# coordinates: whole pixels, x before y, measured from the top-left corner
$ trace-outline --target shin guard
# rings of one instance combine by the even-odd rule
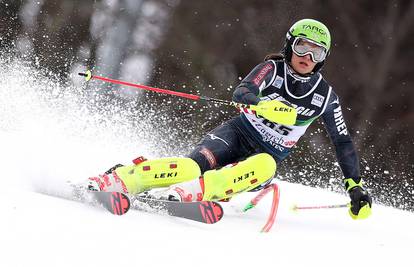
[[[266,153],[262,153],[250,157],[243,161],[229,165],[217,170],[211,170],[204,173],[204,193],[203,200],[219,200],[228,198],[239,193],[249,191],[260,185],[273,177],[276,171],[276,163],[272,156]]]

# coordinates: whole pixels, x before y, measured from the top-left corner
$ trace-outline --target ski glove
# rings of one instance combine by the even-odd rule
[[[277,100],[264,100],[255,105],[251,105],[251,109],[255,111],[257,115],[269,120],[269,121],[284,125],[294,125],[296,121],[297,113],[296,109],[289,103],[285,101],[282,102]]]
[[[368,218],[371,214],[372,200],[368,193],[362,186],[362,178],[348,178],[344,179],[346,191],[347,191],[351,199],[349,210],[349,215],[354,219],[364,219]]]

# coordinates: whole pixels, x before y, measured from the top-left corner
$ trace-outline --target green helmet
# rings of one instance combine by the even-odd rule
[[[330,33],[327,27],[322,23],[316,20],[310,19],[302,19],[293,24],[290,29],[288,33],[293,37],[304,37],[324,47],[328,52],[331,45],[331,38]]]
[[[289,30],[286,35],[286,41],[285,46],[283,49],[283,53],[287,62],[291,62],[292,52],[292,45],[297,37],[301,37],[305,38],[325,48],[328,56],[330,50],[331,44],[331,36],[329,31],[327,27],[322,23],[316,20],[312,19],[302,19],[293,24]],[[313,73],[317,72],[323,67],[324,61],[316,64],[315,68],[313,69]]]

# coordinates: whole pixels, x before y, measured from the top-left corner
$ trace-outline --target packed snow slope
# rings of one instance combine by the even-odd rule
[[[92,103],[79,100],[76,88],[61,86],[51,80],[23,74],[34,73],[14,62],[2,65],[0,77],[0,161],[2,168],[0,182],[0,234],[2,246],[0,254],[0,266],[167,266],[411,266],[414,243],[414,214],[374,204],[372,217],[363,221],[354,221],[348,215],[346,209],[316,210],[291,212],[292,204],[310,205],[342,204],[350,200],[344,195],[279,181],[281,196],[276,223],[270,233],[260,233],[261,227],[265,224],[271,204],[270,194],[257,207],[245,213],[240,211],[256,193],[249,193],[233,198],[231,202],[223,204],[225,214],[223,220],[214,225],[206,225],[181,219],[132,210],[124,216],[115,216],[103,210],[72,201],[41,194],[40,190],[63,194],[65,181],[79,181],[102,172],[115,163],[129,164],[130,160],[140,155],[151,157],[158,156],[156,150],[158,137],[156,131],[151,133],[151,137],[138,135],[146,128],[152,128],[145,119],[141,119],[140,131],[136,132],[127,122],[129,117],[116,112],[108,113],[99,113],[89,108]]]

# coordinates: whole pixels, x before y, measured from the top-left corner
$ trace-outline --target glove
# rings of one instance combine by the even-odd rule
[[[348,178],[344,179],[346,191],[347,191],[351,199],[349,210],[349,215],[354,219],[364,219],[368,218],[371,214],[372,200],[368,193],[362,186],[362,178]]]
[[[252,110],[256,111],[256,115],[263,117],[273,122],[284,125],[294,125],[296,122],[297,113],[296,109],[287,102],[283,102],[276,100],[272,100],[268,101],[264,100],[259,102],[256,106],[252,105],[251,108]]]

